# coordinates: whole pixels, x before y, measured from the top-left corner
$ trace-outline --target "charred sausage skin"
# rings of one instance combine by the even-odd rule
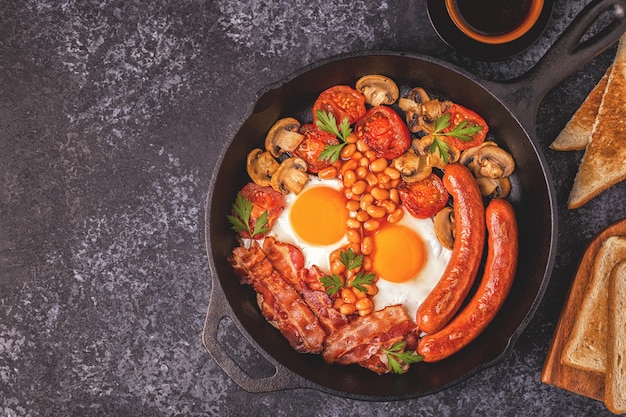
[[[469,344],[482,332],[493,319],[503,304],[510,290],[514,279],[517,263],[519,246],[518,237],[518,228],[514,210],[510,203],[501,199],[494,199],[489,204],[486,210],[486,216],[488,239],[488,253],[483,277],[475,294],[465,308],[445,327],[441,331],[424,336],[418,343],[418,353],[423,356],[425,362],[434,362],[447,358]]]
[[[463,165],[457,164],[451,164],[446,167],[443,178],[444,185],[454,200],[455,232],[455,240],[450,260],[440,280],[418,309],[416,316],[416,320],[419,330],[428,333],[435,333],[444,327],[452,318],[460,308],[475,280],[480,264],[484,247],[485,237],[485,210],[481,193],[471,171]]]

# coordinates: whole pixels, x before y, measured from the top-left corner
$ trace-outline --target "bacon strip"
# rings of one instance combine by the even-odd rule
[[[264,254],[259,245],[255,242],[250,249],[239,247],[235,248],[229,261],[237,272],[242,276],[242,281],[251,285],[259,296],[259,305],[265,318],[277,328],[289,342],[296,351],[306,353],[321,353],[326,335],[315,314],[294,288],[285,281]]]
[[[330,363],[349,364],[358,364],[380,374],[388,371],[385,350],[389,349],[392,345],[409,337],[416,328],[415,323],[410,319],[401,305],[386,307],[367,316],[360,317],[328,336],[324,344],[323,359]]]

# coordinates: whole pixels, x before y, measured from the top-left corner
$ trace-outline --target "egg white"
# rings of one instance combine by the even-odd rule
[[[421,271],[409,280],[399,283],[385,280],[383,276],[378,278],[377,284],[378,292],[373,298],[375,310],[379,310],[387,306],[398,304],[402,304],[410,317],[415,320],[417,309],[439,281],[450,259],[451,251],[441,245],[436,236],[434,229],[434,222],[432,218],[422,219],[415,218],[405,210],[404,217],[396,224],[406,226],[417,232],[424,242],[426,251],[426,261]]]
[[[348,241],[344,233],[342,238],[334,243],[329,245],[314,245],[302,240],[293,229],[290,220],[291,209],[298,196],[307,190],[314,187],[325,186],[340,191],[342,190],[342,182],[336,179],[328,179],[322,180],[315,176],[310,176],[310,179],[298,195],[291,193],[285,196],[285,207],[270,232],[278,241],[292,244],[300,248],[305,258],[305,267],[310,269],[313,265],[317,265],[324,273],[330,274],[330,267],[329,256],[331,252],[348,244]]]

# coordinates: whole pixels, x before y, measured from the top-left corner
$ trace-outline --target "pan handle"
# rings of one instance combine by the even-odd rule
[[[261,348],[251,341],[252,346],[274,367],[275,371],[273,375],[267,377],[253,378],[246,373],[230,356],[218,339],[218,332],[220,324],[224,318],[230,318],[238,326],[238,321],[232,317],[234,314],[226,299],[225,295],[218,280],[214,279],[212,283],[212,288],[202,338],[205,348],[224,372],[240,387],[246,391],[253,393],[259,393],[300,388],[312,388],[304,380],[275,361]],[[239,332],[245,333],[239,328]]]
[[[626,0],[594,0],[585,7],[532,69],[518,78],[508,81],[496,83],[493,90],[499,90],[498,96],[503,98],[506,103],[516,107],[516,114],[535,116],[543,97],[554,87],[586,63],[614,44],[626,30]],[[600,18],[604,20],[605,16],[610,19],[605,27],[589,38],[582,39]],[[526,121],[525,126],[534,125],[534,119]]]

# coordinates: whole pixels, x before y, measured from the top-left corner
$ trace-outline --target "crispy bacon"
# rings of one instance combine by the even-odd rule
[[[304,257],[301,250],[297,247],[288,243],[278,242],[272,237],[268,237],[264,239],[263,247],[263,251],[272,265],[287,282],[293,285],[299,290],[301,278],[306,272],[304,265]]]
[[[323,357],[328,363],[351,364],[358,364],[380,374],[388,371],[385,350],[389,349],[395,343],[413,338],[412,334],[416,329],[415,323],[410,319],[401,305],[386,307],[367,316],[359,317],[347,325],[342,327],[326,338],[324,345]]]
[[[272,265],[256,242],[248,249],[240,247],[234,249],[229,261],[237,272],[242,275],[242,281],[251,285],[259,296],[259,303],[263,316],[277,328],[289,342],[292,347],[298,352],[317,353],[321,352],[326,335],[316,316],[294,287],[285,281]]]

